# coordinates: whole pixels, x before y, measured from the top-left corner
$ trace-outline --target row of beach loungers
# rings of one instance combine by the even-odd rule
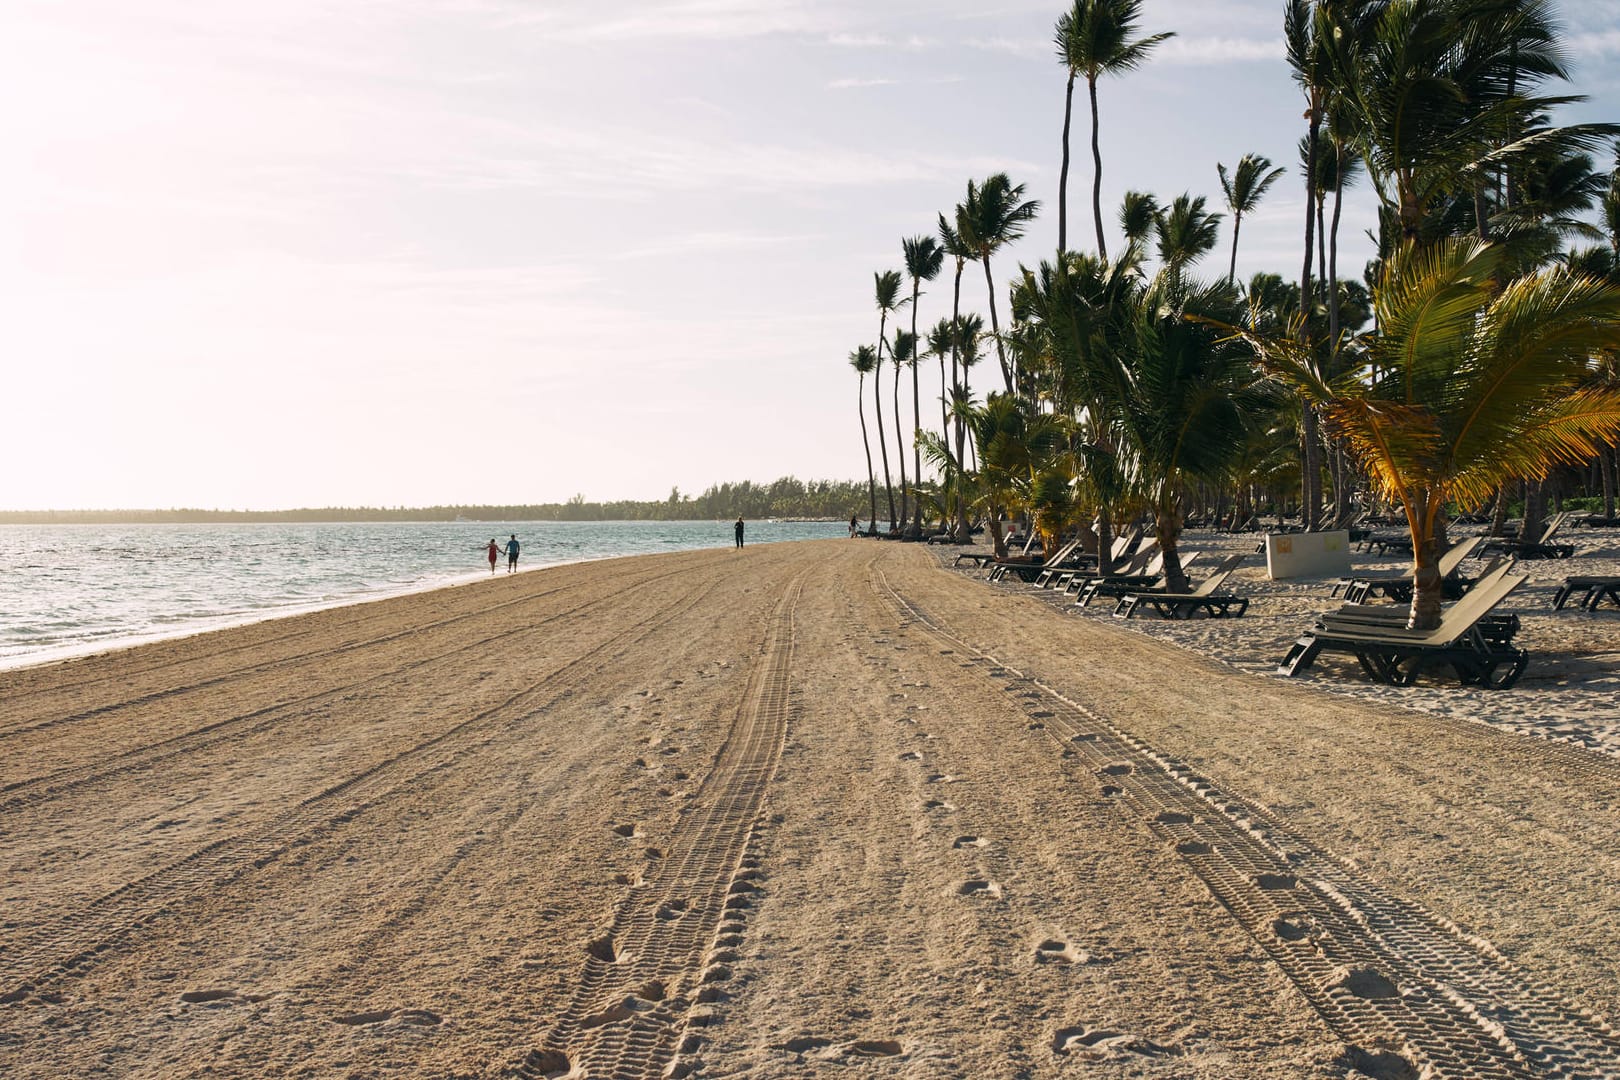
[[[1413,586],[1410,570],[1362,570],[1334,581],[1330,595],[1345,600],[1338,609],[1321,614],[1285,655],[1276,671],[1290,677],[1310,668],[1323,651],[1353,654],[1364,672],[1377,682],[1408,687],[1425,671],[1449,666],[1463,684],[1492,689],[1510,688],[1526,670],[1530,654],[1513,642],[1521,624],[1517,615],[1494,610],[1528,579],[1514,568],[1518,557],[1567,558],[1566,545],[1551,545],[1552,537],[1569,517],[1556,514],[1535,543],[1471,538],[1455,543],[1438,562],[1446,601],[1452,601],[1433,630],[1413,630],[1406,627]],[[1245,557],[1242,553],[1223,558],[1193,590],[1173,593],[1161,584],[1164,557],[1155,540],[1140,544],[1140,530],[1119,537],[1112,546],[1114,573],[1097,573],[1095,557],[1080,552],[1078,541],[1058,550],[1051,559],[980,559],[990,581],[1018,577],[1035,587],[1074,596],[1077,606],[1088,606],[1099,596],[1115,599],[1114,616],[1126,619],[1149,606],[1163,619],[1186,619],[1202,612],[1210,617],[1241,617],[1249,600],[1222,587]],[[1578,607],[1593,612],[1605,599],[1620,607],[1620,576],[1570,575],[1554,596],[1555,611],[1579,597]],[[1461,573],[1462,563],[1475,555],[1488,561],[1472,578]],[[1184,568],[1199,559],[1195,551],[1181,557]],[[1383,597],[1388,603],[1368,603],[1374,597]]]

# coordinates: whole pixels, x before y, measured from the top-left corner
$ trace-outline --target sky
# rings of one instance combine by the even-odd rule
[[[1043,206],[1027,236],[994,262],[997,287],[1054,250],[1065,74],[1051,46],[1056,0],[141,0],[0,0],[0,454],[0,509],[412,506],[659,498],[738,480],[865,478],[856,377],[846,357],[878,334],[872,274],[902,267],[901,238],[931,233],[973,180],[1004,170]],[[1252,152],[1293,167],[1304,106],[1281,55],[1281,0],[1145,0],[1142,30],[1178,33],[1142,70],[1100,85],[1103,204],[1108,224],[1126,189],[1222,199],[1215,165]],[[1563,0],[1576,91],[1590,97],[1561,120],[1620,120],[1620,0]],[[1304,183],[1294,167],[1242,227],[1238,271],[1299,275]],[[1069,192],[1071,246],[1090,243],[1088,119],[1078,99]],[[1359,277],[1374,205],[1364,189],[1346,204],[1340,269]],[[949,274],[926,286],[917,316],[924,327],[949,314]],[[983,273],[964,277],[964,307],[986,312]],[[1197,269],[1218,277],[1231,248],[1228,217],[1219,250]],[[939,409],[925,381],[923,415]]]

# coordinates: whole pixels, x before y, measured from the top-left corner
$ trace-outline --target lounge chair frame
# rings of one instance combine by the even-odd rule
[[[1291,677],[1310,667],[1322,651],[1351,652],[1370,679],[1395,686],[1411,686],[1424,670],[1442,663],[1451,665],[1462,685],[1476,685],[1491,689],[1505,689],[1513,685],[1528,666],[1529,653],[1510,644],[1518,627],[1516,618],[1486,620],[1492,609],[1526,580],[1526,575],[1511,573],[1512,563],[1504,563],[1443,614],[1440,626],[1432,630],[1412,630],[1391,622],[1391,616],[1344,609],[1324,616],[1315,628],[1297,640],[1278,666],[1277,673]]]

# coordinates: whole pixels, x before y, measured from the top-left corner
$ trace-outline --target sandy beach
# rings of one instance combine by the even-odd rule
[[[0,674],[0,1072],[9,1077],[860,1077],[1465,1078],[1620,1075],[1620,611],[1551,612],[1546,598],[1561,575],[1611,565],[1619,539],[1591,536],[1576,566],[1546,563],[1515,597],[1532,666],[1517,688],[1496,693],[1430,679],[1404,690],[1370,686],[1350,662],[1324,660],[1301,680],[1271,673],[1285,647],[1330,601],[1322,582],[1267,583],[1255,558],[1232,581],[1255,601],[1243,620],[1128,621],[949,567],[956,549],[838,540],[679,553],[560,567]],[[1187,548],[1253,550],[1254,537],[1199,537]]]

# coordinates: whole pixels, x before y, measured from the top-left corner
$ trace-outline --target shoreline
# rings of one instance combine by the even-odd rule
[[[401,583],[351,588],[347,580],[327,572],[328,580],[315,582],[315,588],[333,594],[320,599],[285,598],[272,591],[257,595],[266,583],[243,580],[239,586],[208,598],[209,606],[236,610],[221,614],[201,614],[178,607],[159,609],[148,604],[145,624],[102,628],[83,616],[80,628],[55,632],[69,638],[94,626],[98,636],[40,647],[28,643],[19,633],[7,628],[5,650],[0,652],[0,670],[55,663],[139,645],[401,595],[466,584],[488,576],[481,559],[459,567],[444,567],[441,552],[407,552],[399,573],[391,574],[386,563],[359,564],[359,570],[379,579],[394,576],[413,578]],[[593,545],[571,538],[527,545],[520,573],[544,567],[629,556],[655,550],[693,550],[721,543],[717,536],[680,536],[675,542],[641,539],[634,526],[642,524],[655,533],[670,523],[632,523],[631,541],[615,533],[601,552],[576,551]],[[104,565],[100,592],[66,593],[59,602],[80,606],[85,595],[95,599],[115,596],[122,569],[108,570]],[[754,536],[753,545],[799,540],[779,522],[760,522],[771,527],[765,537]],[[284,528],[281,523],[219,523],[175,528],[247,530]],[[39,571],[40,557],[12,559],[17,574]],[[31,610],[25,601],[18,626],[28,625],[28,614],[48,625],[46,608]],[[450,525],[462,529],[477,525],[522,529],[521,523],[429,523],[433,526]],[[182,594],[194,594],[195,583],[177,577],[167,586]],[[392,522],[340,523],[345,528],[360,525],[413,528],[412,523]],[[154,544],[146,552],[152,559],[165,560],[177,554]],[[96,530],[98,525],[19,526],[29,528]],[[564,533],[584,532],[593,523],[563,523]],[[75,573],[65,562],[53,567],[63,579]],[[164,530],[170,526],[142,524],[119,528]],[[305,569],[289,562],[286,572],[295,576]],[[725,528],[725,547],[730,545],[730,525]],[[692,523],[675,523],[690,533]],[[567,554],[543,554],[558,547]],[[127,621],[120,612],[111,622]],[[780,538],[772,534],[785,531],[790,535]],[[706,532],[709,523],[697,523]],[[505,574],[504,556],[499,572]]]
[[[1620,1016],[1616,758],[1289,680],[1262,679],[1111,618],[1074,617],[1022,587],[998,588],[945,568],[926,546],[838,541],[679,552],[539,567],[497,587],[437,589],[0,674],[0,796],[9,820],[0,856],[0,1033],[0,1059],[22,1080],[104,1069],[130,1077],[342,1074],[364,1059],[384,1077],[554,1075],[645,1066],[731,1075],[810,1076],[854,1066],[898,1076],[1179,1077],[1338,1080],[1367,1064],[1478,1076],[1510,1040],[1560,1053],[1580,1076],[1613,1071],[1620,1047],[1582,1015]],[[1263,618],[1189,624],[1197,634],[1278,628]]]

